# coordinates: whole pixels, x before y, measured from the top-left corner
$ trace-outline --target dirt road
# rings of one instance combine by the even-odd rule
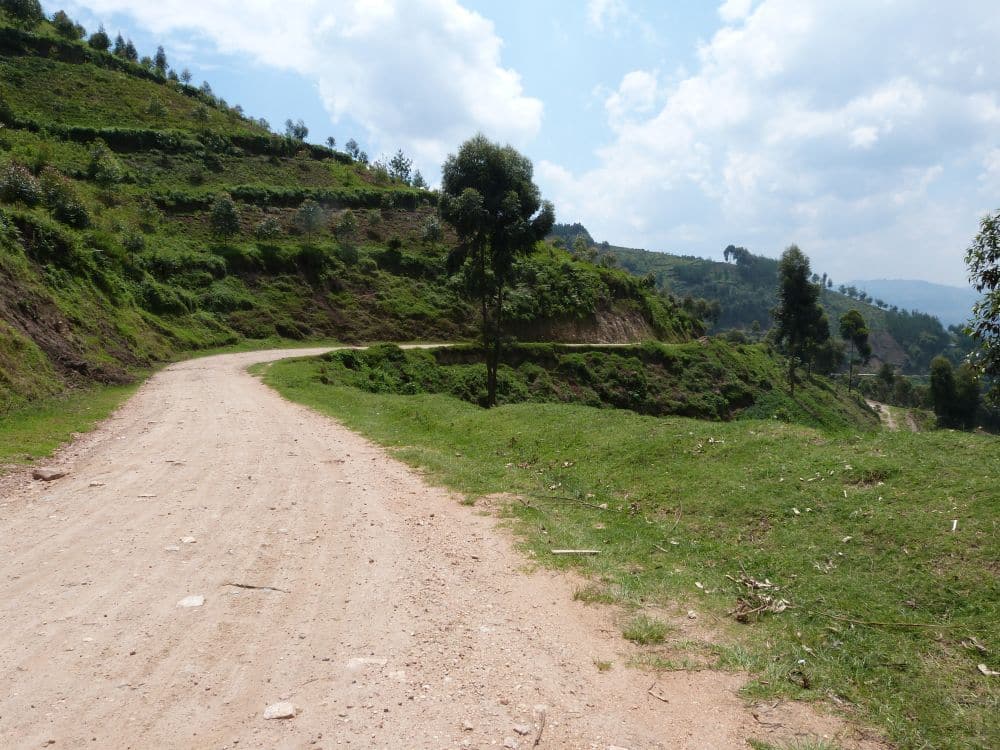
[[[708,672],[659,677],[655,698],[647,692],[655,678],[623,666],[629,652],[605,612],[572,601],[572,585],[551,573],[530,572],[503,530],[339,425],[282,399],[242,370],[251,363],[295,354],[285,351],[219,356],[177,364],[154,376],[111,420],[67,450],[57,462],[69,475],[47,484],[20,473],[0,480],[0,746],[7,748],[491,748],[747,748],[745,738],[776,731],[754,719],[735,694],[740,678]],[[268,721],[264,709],[280,701],[295,704],[295,718]],[[833,733],[839,725],[822,718],[810,728]],[[614,662],[611,672],[598,672],[595,659]],[[178,606],[189,597],[205,597],[201,606]]]

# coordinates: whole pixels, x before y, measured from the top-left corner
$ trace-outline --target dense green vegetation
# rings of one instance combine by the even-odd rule
[[[538,560],[557,567],[573,566],[592,582],[578,592],[581,599],[625,605],[622,628],[641,639],[652,631],[627,611],[666,621],[691,609],[717,622],[745,620],[722,629],[725,638],[715,643],[682,641],[667,630],[665,644],[651,647],[642,665],[671,670],[698,663],[749,671],[753,676],[745,693],[759,699],[786,696],[825,701],[881,728],[900,748],[986,748],[1000,743],[997,680],[978,671],[980,662],[993,669],[1000,644],[1000,592],[995,564],[1000,555],[995,524],[1000,446],[994,438],[960,433],[852,432],[836,434],[770,420],[716,423],[562,404],[511,404],[488,411],[443,394],[394,395],[323,383],[318,376],[329,363],[304,360],[275,363],[264,378],[287,396],[330,414],[388,447],[436,480],[474,498],[501,492],[523,497],[506,508]],[[569,560],[548,553],[557,548],[599,548],[597,557]],[[752,588],[751,579],[776,588]]]
[[[655,416],[673,414],[715,420],[749,417],[773,418],[835,429],[874,429],[878,420],[862,403],[820,378],[804,378],[793,398],[781,387],[782,367],[762,345],[739,346],[717,339],[687,344],[649,343],[633,347],[567,346],[548,344],[511,345],[504,349],[499,370],[498,403],[553,402],[626,409]],[[484,406],[487,402],[486,379],[481,348],[470,346],[425,350],[403,350],[391,344],[360,351],[335,351],[315,361],[314,379],[325,384],[355,387],[374,393],[442,393]]]
[[[612,246],[607,243],[595,244],[584,226],[578,225],[557,225],[554,234],[570,249],[578,236],[599,256],[609,256],[621,267],[639,276],[651,275],[657,287],[670,293],[679,300],[701,298],[717,304],[717,313],[710,318],[713,331],[740,329],[750,336],[762,336],[772,325],[771,312],[777,304],[778,260],[756,255],[738,247],[728,248],[727,263],[702,258]],[[957,364],[968,352],[972,343],[956,332],[946,330],[937,318],[923,312],[902,310],[873,300],[857,290],[842,289],[824,274],[817,274],[815,279],[824,288],[819,301],[830,321],[837,321],[852,308],[857,308],[868,324],[876,366],[882,362],[888,362],[908,373],[926,374],[933,357],[944,354]]]
[[[304,142],[308,127],[290,119],[282,136],[217,96],[207,84],[195,88],[187,75],[170,71],[164,51],[143,59],[126,40],[84,39],[71,20],[16,21],[0,10],[0,317],[0,413],[60,392],[69,384],[128,382],[131,371],[189,350],[226,345],[247,338],[370,340],[463,340],[476,336],[475,318],[461,280],[448,269],[447,258],[455,238],[437,218],[438,196],[413,174],[405,154],[372,163],[353,139],[345,152]],[[509,317],[514,335],[546,338],[560,335],[560,322],[572,322],[576,337],[611,341],[623,334],[603,331],[609,320],[629,319],[630,335],[680,341],[702,333],[699,321],[624,272],[602,268],[541,245],[514,264],[509,293]]]

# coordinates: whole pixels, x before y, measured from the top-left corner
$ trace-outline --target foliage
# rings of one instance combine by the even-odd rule
[[[80,229],[88,227],[90,223],[90,216],[87,208],[79,196],[77,191],[72,182],[52,167],[46,167],[42,172],[40,180],[41,189],[44,202],[57,220],[72,227]]]
[[[101,25],[96,32],[89,37],[88,42],[89,46],[98,51],[105,52],[109,49],[111,43],[103,25]]]
[[[486,355],[487,387],[487,406],[496,404],[497,373],[504,329],[504,305],[506,288],[510,284],[515,258],[529,252],[549,231],[554,221],[554,210],[551,203],[542,202],[538,188],[532,180],[532,164],[512,147],[493,143],[480,134],[462,144],[457,154],[449,156],[443,167],[441,216],[455,228],[460,244],[448,259],[453,268],[462,271],[466,292],[480,303],[482,336]]]
[[[221,238],[227,238],[237,234],[240,230],[240,217],[235,202],[227,195],[220,195],[215,199],[210,212],[210,223],[213,234]]]
[[[308,136],[309,130],[301,118],[296,122],[289,118],[285,123],[285,134],[287,138],[299,141],[304,141]]]
[[[296,225],[307,237],[311,237],[322,225],[323,221],[323,211],[319,204],[309,198],[300,205],[296,215]]]
[[[940,425],[947,426],[969,428],[973,426],[979,406],[980,394],[979,375],[969,363],[964,363],[955,371],[950,361],[943,357],[938,357],[931,363],[930,380],[930,392],[934,410]]]
[[[39,0],[0,0],[0,8],[11,16],[20,27],[28,29],[35,27],[45,19],[45,16]]]
[[[866,322],[859,311],[853,308],[840,318],[840,336],[850,344],[848,387],[850,390],[853,386],[853,367],[859,362],[867,363],[871,356],[871,347],[869,343],[869,332]]]
[[[57,33],[66,38],[75,41],[85,36],[86,32],[83,26],[73,21],[64,11],[60,10],[55,13],[52,18],[52,23]]]
[[[825,315],[818,304],[820,289],[810,279],[809,260],[794,244],[785,250],[779,264],[779,278],[778,305],[775,309],[776,339],[789,357],[788,380],[790,390],[794,394],[796,365],[807,360],[810,354],[829,337],[828,324],[824,324]]]
[[[37,180],[25,166],[11,161],[0,176],[0,200],[10,203],[20,202],[28,206],[35,206],[41,199],[41,189]]]
[[[87,175],[106,191],[112,191],[125,177],[125,170],[117,155],[110,149],[104,141],[97,139],[90,145],[90,157],[87,167]]]
[[[980,365],[987,374],[1000,377],[1000,209],[981,218],[978,233],[966,252],[966,261],[973,287],[984,296],[973,308],[973,320],[971,330],[979,345]],[[1000,378],[990,390],[990,399],[1000,407]]]
[[[398,150],[389,161],[388,166],[388,172],[391,177],[406,184],[410,184],[411,180],[412,160],[407,157],[402,150]]]

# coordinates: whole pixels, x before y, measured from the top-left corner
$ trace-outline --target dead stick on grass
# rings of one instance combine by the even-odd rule
[[[795,608],[800,610],[832,619],[862,626],[875,627],[913,627],[932,628],[951,629],[965,627],[965,625],[956,623],[951,624],[898,622],[865,621],[799,606]]]
[[[654,688],[657,683],[654,682],[647,691],[649,695],[665,703],[669,703],[669,700],[665,697],[657,692],[654,692]]]

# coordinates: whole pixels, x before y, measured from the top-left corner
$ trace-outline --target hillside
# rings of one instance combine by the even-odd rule
[[[939,318],[945,326],[964,326],[972,315],[972,308],[980,296],[969,287],[958,287],[917,280],[891,279],[853,281],[848,283],[849,287],[853,286],[877,299],[884,300],[887,304],[905,309],[916,309]]]
[[[436,218],[437,194],[390,175],[385,165],[305,142],[303,133],[280,136],[204,87],[186,85],[167,67],[110,54],[44,21],[30,30],[16,28],[0,13],[0,412],[80,382],[127,382],[133,369],[169,359],[182,351],[234,343],[243,338],[370,340],[467,339],[476,336],[475,314],[445,267],[451,237]],[[700,323],[629,275],[582,261],[549,247],[521,261],[510,313],[518,335],[615,342],[651,337],[681,342],[701,333]]]
[[[738,247],[732,256],[735,262],[719,262],[702,258],[601,244],[591,246],[591,255],[612,257],[616,265],[636,275],[650,277],[658,288],[680,298],[700,298],[717,303],[715,319],[711,323],[715,331],[738,329],[753,335],[765,332],[771,325],[770,311],[776,303],[778,261],[774,259],[755,255]],[[966,343],[945,329],[937,318],[924,312],[871,304],[871,300],[848,296],[830,281],[823,291],[821,301],[835,330],[838,319],[851,308],[858,309],[869,324],[874,355],[870,366],[873,370],[886,361],[908,373],[926,373],[932,358],[943,353],[957,361],[963,356]],[[580,225],[562,225],[553,234],[560,237],[569,248],[578,236],[589,242],[590,234]]]

